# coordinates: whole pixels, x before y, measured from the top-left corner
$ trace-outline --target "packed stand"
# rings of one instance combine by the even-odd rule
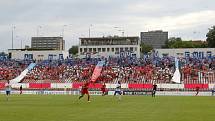
[[[175,70],[174,62],[174,58],[168,57],[163,58],[155,58],[133,59],[134,60],[129,59],[125,59],[111,58],[107,59],[104,67],[101,74],[97,80],[98,82],[115,83],[119,80],[123,83],[172,83],[171,80]],[[37,80],[42,80],[46,82],[65,83],[77,82],[81,82],[89,80],[98,61],[98,59],[85,60],[83,59],[74,59],[76,60],[54,61],[39,64],[31,73],[29,73],[26,79],[36,80],[38,82]],[[182,58],[184,59],[180,59],[180,71],[182,76],[181,78],[183,83],[214,83],[215,75],[214,71],[215,69],[215,61],[206,59],[202,60],[198,59],[191,59],[193,58],[188,59]]]
[[[184,83],[215,83],[215,60],[213,59],[198,59],[191,58],[187,59],[182,59],[181,62],[181,67],[182,79]]]
[[[27,68],[27,67],[30,63],[29,61],[25,61],[9,60],[1,60],[0,63],[0,81],[2,82],[6,82],[8,80],[13,79],[18,76],[19,76],[22,71],[26,68]]]
[[[123,58],[111,58],[105,59],[106,62],[104,66],[101,74],[97,80],[98,82],[115,83],[119,80],[123,83],[159,83],[173,83],[171,80],[175,71],[175,57],[165,57],[161,58],[155,57],[146,57],[141,59]],[[100,59],[66,59],[68,60],[42,61],[38,62],[35,68],[27,74],[27,75],[22,81],[23,83],[27,83],[31,82],[36,83],[62,83],[81,82],[88,81],[91,77],[93,73],[95,67],[97,63]],[[215,59],[200,59],[184,58],[180,58],[179,65],[181,76],[182,83],[188,84],[191,83],[215,83]],[[16,61],[0,61],[0,80],[5,80],[8,78],[15,78],[27,67],[30,62],[24,61]]]

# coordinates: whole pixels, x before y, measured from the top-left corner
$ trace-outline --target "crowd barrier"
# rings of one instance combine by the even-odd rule
[[[51,83],[29,83],[29,88],[51,88]]]
[[[128,88],[131,89],[133,88],[138,89],[143,89],[141,88],[145,89],[143,88],[147,89],[149,88],[149,89],[153,87],[153,84],[128,84]]]
[[[12,88],[19,88],[22,84],[22,88],[29,88],[29,83],[14,83],[16,84],[12,84]]]
[[[172,89],[184,89],[184,84],[157,84],[158,89],[159,88]]]
[[[80,92],[78,91],[54,91],[38,90],[31,90],[29,91],[23,91],[22,95],[23,94],[27,94],[40,95],[80,95]],[[194,91],[158,91],[157,90],[156,95],[161,96],[195,96],[196,94],[196,92]],[[138,96],[145,95],[145,96],[149,96],[153,93],[150,91],[122,91],[122,94],[125,95],[136,96],[134,95]],[[202,91],[204,92],[199,92],[198,96],[214,96],[211,91]],[[100,91],[89,91],[89,94],[92,95],[102,95],[102,92]],[[20,92],[15,90],[12,90],[11,92],[12,96],[14,94],[20,94]],[[108,95],[114,95],[114,91],[108,91]],[[6,92],[2,90],[1,92],[0,90],[0,94],[5,94]]]
[[[5,83],[0,83],[0,88],[5,88]]]
[[[41,90],[30,90],[28,91],[22,91],[22,94],[36,94],[40,95],[38,94],[49,95],[80,95],[80,91],[55,91]],[[92,95],[102,95],[102,92],[100,91],[89,91],[89,94]],[[13,91],[12,89],[11,94],[20,94],[20,91],[14,90]],[[114,93],[114,91],[108,91],[108,95],[113,95]],[[5,94],[5,91],[0,91],[0,94]]]
[[[12,84],[12,88],[19,88],[22,84],[22,88],[31,89],[53,89],[62,88],[60,89],[68,88],[79,89],[80,87],[83,83],[19,83],[15,84]],[[161,89],[196,89],[198,86],[201,89],[210,89],[215,88],[215,84],[157,84],[157,87]],[[123,84],[120,86],[124,89],[151,89],[153,88],[153,84]],[[89,88],[93,88],[97,89],[102,87],[102,84],[95,83],[97,84],[91,84],[90,83]],[[106,84],[106,88],[116,88],[116,84]],[[0,89],[1,89],[5,88],[5,83],[0,83]]]
[[[73,84],[71,83],[51,83],[51,88],[72,88]]]
[[[92,82],[89,86],[89,88],[101,88],[102,86],[102,84],[97,84],[99,83],[92,84]],[[76,89],[80,88],[83,84],[84,83],[73,83],[72,86],[72,88]]]
[[[208,89],[209,85],[207,84],[186,84],[185,83],[184,88],[191,89],[199,87],[199,88],[204,89]]]
[[[199,75],[195,77],[194,75],[193,78],[190,74],[188,75],[184,75],[183,73],[181,74],[183,82],[188,84],[189,83],[197,83],[195,84],[199,83],[201,84],[205,83],[203,84],[215,83],[215,73],[214,71],[210,71],[206,72],[199,71],[198,74]]]

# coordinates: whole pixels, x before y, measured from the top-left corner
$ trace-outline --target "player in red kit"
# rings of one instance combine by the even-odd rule
[[[196,95],[195,95],[196,97],[199,93],[200,87],[197,86],[196,89]]]
[[[90,102],[90,96],[88,90],[90,82],[89,84],[89,82],[85,82],[82,87],[81,91],[81,95],[79,97],[80,100],[86,93],[88,97],[88,102]]]
[[[102,97],[103,96],[107,95],[107,92],[105,83],[104,83],[101,88],[102,93]]]

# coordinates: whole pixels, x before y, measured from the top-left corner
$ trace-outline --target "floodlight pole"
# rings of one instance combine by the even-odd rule
[[[41,29],[43,27],[39,25],[38,27],[37,25],[37,37],[41,36],[39,34],[39,29]]]
[[[16,26],[12,25],[12,49],[14,49],[13,45],[14,43],[14,35],[15,27]]]

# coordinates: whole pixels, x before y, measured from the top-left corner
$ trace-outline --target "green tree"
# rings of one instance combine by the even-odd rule
[[[69,54],[71,54],[76,55],[78,52],[78,46],[72,46],[69,50]]]
[[[188,41],[182,41],[182,39],[180,38],[171,37],[167,42],[166,40],[165,46],[162,47],[165,48],[203,48],[207,47],[207,46],[206,42],[200,41],[190,41],[192,40]]]
[[[179,37],[172,37],[170,38],[166,41],[164,46],[161,48],[173,48],[178,46],[178,44],[181,44],[182,39]]]
[[[209,31],[206,36],[207,37],[206,41],[208,42],[208,47],[215,47],[215,26],[211,26],[213,27],[209,28]]]
[[[144,44],[143,42],[141,45],[141,51],[142,53],[146,53],[150,52],[153,48],[152,46]]]

